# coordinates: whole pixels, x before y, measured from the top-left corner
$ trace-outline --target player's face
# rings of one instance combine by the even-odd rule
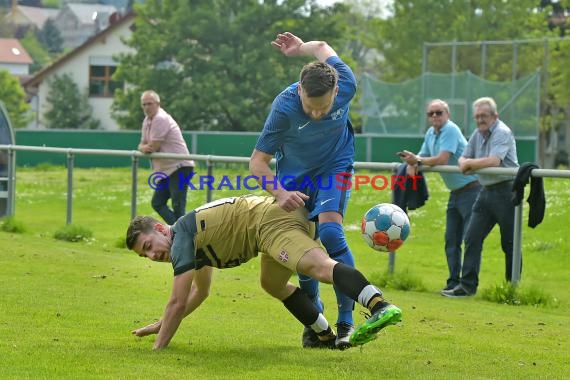
[[[160,105],[150,95],[146,95],[141,98],[141,106],[145,115],[149,117],[152,117],[157,114]]]
[[[478,130],[481,132],[487,132],[494,123],[498,119],[498,115],[491,112],[488,105],[482,104],[475,107],[474,112],[474,116]]]
[[[133,248],[133,250],[141,257],[146,257],[154,261],[169,262],[170,260],[171,239],[169,235],[157,230],[153,230],[152,232],[147,234],[143,233],[140,234]]]
[[[299,86],[299,93],[301,100],[302,106],[305,113],[313,120],[317,121],[325,117],[329,113],[333,106],[335,97],[338,91],[338,87],[319,97],[308,97],[303,90],[301,86]]]

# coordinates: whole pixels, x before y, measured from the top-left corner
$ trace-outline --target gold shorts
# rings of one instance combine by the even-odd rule
[[[297,272],[297,265],[302,256],[311,249],[321,247],[320,243],[314,240],[315,234],[315,224],[307,219],[308,215],[307,210],[303,207],[289,213],[280,208],[276,201],[274,202],[264,215],[260,226],[259,251],[271,256],[276,261],[293,272]]]

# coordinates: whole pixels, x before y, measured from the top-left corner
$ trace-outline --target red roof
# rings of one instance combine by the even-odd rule
[[[4,39],[0,38],[0,63],[25,64],[32,64],[33,60],[17,39]]]

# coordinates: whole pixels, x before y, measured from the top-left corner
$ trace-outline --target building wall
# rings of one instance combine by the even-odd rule
[[[121,38],[130,36],[131,32],[129,29],[130,23],[125,23],[112,34],[101,40],[96,42],[91,46],[77,54],[73,59],[71,59],[57,68],[43,81],[39,87],[37,99],[37,109],[39,110],[37,120],[37,127],[41,129],[47,127],[46,121],[44,115],[48,111],[50,106],[46,99],[49,92],[49,77],[56,75],[62,76],[65,72],[71,76],[78,86],[82,94],[88,95],[90,61],[94,58],[102,59],[105,58],[112,60],[112,56],[120,53],[131,52],[135,51],[121,43]],[[101,127],[108,130],[118,130],[118,125],[111,117],[111,106],[113,99],[104,97],[89,97],[89,103],[93,109],[93,117],[97,119],[101,122]]]
[[[29,65],[25,64],[5,63],[0,63],[0,69],[2,69],[6,70],[12,74],[13,75],[17,76],[28,75],[29,73]]]

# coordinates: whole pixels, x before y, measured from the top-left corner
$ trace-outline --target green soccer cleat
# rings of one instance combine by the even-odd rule
[[[356,328],[350,337],[349,341],[351,345],[356,346],[365,344],[377,338],[377,333],[382,329],[389,325],[393,325],[401,321],[402,317],[402,312],[397,306],[389,304],[376,312],[362,324]]]

